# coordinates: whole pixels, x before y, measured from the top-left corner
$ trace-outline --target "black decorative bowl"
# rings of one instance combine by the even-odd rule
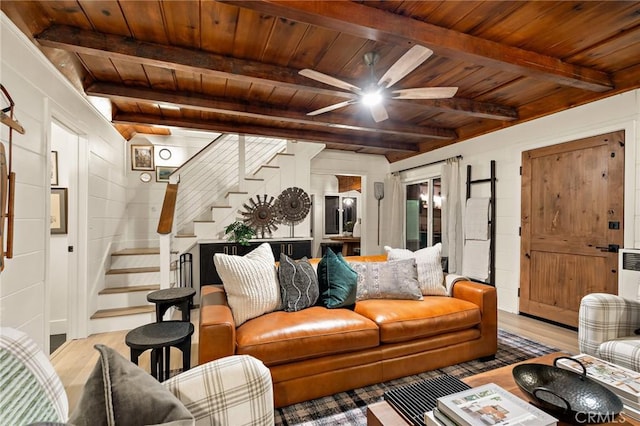
[[[623,410],[623,405],[620,399],[611,391],[595,381],[587,377],[585,367],[578,361],[569,357],[559,357],[554,360],[554,366],[534,363],[517,365],[513,370],[513,376],[516,383],[528,396],[534,404],[563,421],[576,424],[597,423],[611,422]],[[583,370],[582,375],[556,366],[559,359],[568,359],[579,364]]]

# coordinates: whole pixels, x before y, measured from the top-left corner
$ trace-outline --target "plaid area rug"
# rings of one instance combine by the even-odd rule
[[[385,391],[421,380],[428,379],[441,375],[446,374],[460,378],[472,375],[535,357],[558,351],[558,350],[518,336],[503,330],[498,330],[498,349],[495,360],[484,362],[474,360],[456,365],[419,374],[405,377],[317,399],[296,404],[275,410],[275,425],[307,425],[311,426],[330,425],[366,425],[366,405],[382,400]]]

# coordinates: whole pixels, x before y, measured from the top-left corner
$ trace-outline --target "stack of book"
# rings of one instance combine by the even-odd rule
[[[634,419],[640,420],[640,373],[608,362],[592,356],[583,354],[571,357],[581,362],[586,369],[588,377],[598,382],[610,390],[618,396],[622,402],[624,407],[622,413]],[[582,368],[577,363],[567,359],[561,359],[557,361],[557,366],[582,374]]]
[[[557,419],[493,383],[491,383],[441,397],[437,399],[435,409],[424,414],[424,421],[427,426],[458,426],[495,425],[550,426],[557,425]]]

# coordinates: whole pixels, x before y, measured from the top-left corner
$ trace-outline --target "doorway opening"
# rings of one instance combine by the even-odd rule
[[[68,339],[71,333],[70,297],[76,285],[77,275],[77,265],[73,247],[76,236],[77,220],[77,208],[73,208],[77,203],[77,174],[79,135],[56,120],[52,120],[50,132],[51,137],[50,168],[50,210],[49,269],[48,314],[51,353]]]
[[[442,241],[441,209],[442,207],[441,190],[441,181],[440,177],[435,177],[415,183],[406,185],[405,218],[405,247],[411,251],[415,251],[438,243]]]

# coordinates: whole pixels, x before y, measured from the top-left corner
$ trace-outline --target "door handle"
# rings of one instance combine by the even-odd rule
[[[618,253],[619,251],[620,246],[616,244],[609,244],[609,245],[605,247],[601,246],[596,246],[596,249],[598,249],[603,252],[607,252]]]

